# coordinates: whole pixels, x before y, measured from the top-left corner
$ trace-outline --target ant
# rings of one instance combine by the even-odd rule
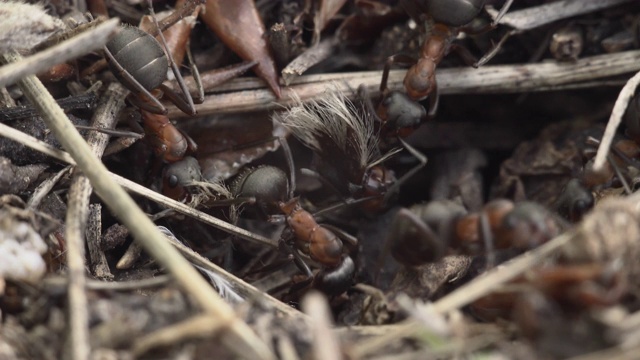
[[[114,75],[131,93],[127,100],[143,110],[156,114],[166,114],[167,110],[151,92],[157,89],[185,113],[191,115],[196,115],[194,102],[169,49],[154,12],[152,2],[148,0],[150,11],[160,42],[149,33],[139,28],[130,26],[124,27],[107,43],[104,49],[108,64]],[[167,70],[170,66],[181,88],[182,95],[178,95],[173,89],[163,83],[167,78]],[[192,0],[176,12],[180,14],[187,14],[194,11],[198,3]],[[181,17],[174,17],[174,22],[178,21]],[[174,24],[170,23],[167,27]]]
[[[196,115],[195,102],[203,102],[204,94],[198,71],[188,46],[186,51],[197,86],[198,92],[197,99],[193,99],[179,71],[177,63],[173,60],[172,49],[169,49],[161,28],[155,16],[151,0],[149,0],[150,13],[155,28],[147,32],[139,28],[130,26],[121,28],[114,38],[107,43],[104,49],[107,61],[114,75],[131,93],[127,98],[130,103],[139,108],[142,116],[145,133],[149,136],[149,141],[157,156],[166,162],[171,163],[181,160],[187,153],[195,153],[197,145],[188,135],[174,127],[166,115],[167,110],[153,93],[162,93],[182,111],[189,115]],[[171,20],[164,23],[164,28],[171,26],[185,15],[197,12],[202,1],[192,0],[170,15]],[[240,75],[256,64],[246,62],[225,69],[217,78],[219,83]],[[163,83],[167,78],[167,70],[170,66],[181,90],[181,96],[171,88]],[[160,41],[156,40],[152,33],[157,33]]]
[[[347,253],[355,249],[358,242],[356,238],[328,224],[319,224],[314,216],[301,206],[299,197],[294,197],[295,187],[295,170],[291,151],[285,139],[276,136],[286,156],[286,160],[289,170],[289,177],[280,169],[274,166],[266,165],[248,169],[240,173],[229,186],[229,200],[216,200],[210,205],[221,206],[226,205],[249,204],[247,208],[257,210],[260,217],[268,219],[272,222],[284,221],[287,225],[280,238],[279,246],[293,257],[294,262],[308,279],[297,286],[313,282],[314,286],[329,294],[340,294],[349,288],[355,272],[354,260]],[[183,160],[170,165],[165,171],[163,192],[168,196],[178,191],[179,196],[184,196],[185,192],[184,188],[203,178],[197,160],[186,156]],[[315,277],[300,253],[321,265],[323,269]]]
[[[543,207],[533,202],[514,203],[509,200],[497,199],[486,204],[480,212],[469,213],[460,205],[450,200],[433,201],[425,205],[415,205],[408,209],[404,208],[398,211],[392,222],[387,243],[389,244],[392,256],[399,262],[409,266],[415,266],[437,261],[445,256],[448,248],[467,254],[474,255],[483,250],[490,252],[494,249],[511,249],[519,251],[525,251],[546,242],[560,233],[564,226],[563,222]]]
[[[347,253],[356,248],[358,242],[356,238],[331,225],[318,223],[314,215],[305,210],[301,205],[299,197],[294,197],[294,169],[290,168],[289,180],[283,171],[276,167],[267,165],[263,165],[240,174],[231,186],[231,191],[236,199],[253,202],[262,215],[266,216],[272,221],[277,221],[284,215],[284,221],[287,225],[280,237],[279,243],[282,249],[292,256],[295,264],[306,275],[306,280],[297,285],[299,286],[313,282],[314,286],[329,294],[340,294],[349,288],[355,272],[355,265],[352,258]],[[315,277],[300,253],[321,265],[323,269]],[[289,163],[293,163],[292,159],[288,159]]]
[[[609,306],[619,302],[622,297],[629,293],[630,280],[636,278],[638,273],[637,259],[640,248],[636,236],[629,234],[637,234],[639,230],[637,199],[616,197],[606,199],[577,225],[571,235],[572,239],[562,248],[551,264],[536,266],[527,273],[511,282],[510,285],[521,285],[499,293],[495,293],[477,301],[472,306],[474,312],[485,313],[489,311],[503,317],[508,317],[513,309],[517,310],[527,298],[517,297],[515,290],[522,289],[523,285],[562,305],[564,310],[572,313],[599,306]],[[536,333],[542,329],[535,327]]]
[[[478,61],[466,48],[453,43],[460,32],[471,33],[483,33],[496,27],[498,22],[508,10],[513,0],[506,1],[495,20],[484,28],[474,31],[467,26],[482,10],[487,0],[403,0],[401,3],[409,14],[419,14],[420,20],[424,22],[429,36],[423,44],[418,59],[404,54],[393,55],[386,60],[380,86],[381,97],[378,103],[377,114],[382,120],[383,134],[391,134],[403,137],[408,135],[419,125],[426,120],[434,117],[437,110],[439,97],[435,73],[436,68],[445,56],[454,50],[467,64],[476,68],[487,62],[496,54],[498,49],[510,34],[503,37],[493,50]],[[404,83],[406,94],[396,91],[390,91],[387,85],[390,69],[393,64],[411,65],[405,76]],[[417,102],[428,98],[430,102],[428,114]]]
[[[384,155],[380,154],[378,137],[375,133],[375,114],[369,111],[366,102],[361,107],[350,101],[344,93],[334,89],[326,92],[320,99],[304,103],[296,97],[296,105],[284,111],[273,115],[273,120],[285,126],[296,138],[313,151],[314,159],[315,175],[338,194],[351,199],[351,203],[360,202],[362,208],[369,212],[378,212],[384,208],[389,197],[394,194],[400,185],[426,164],[427,158],[401,139],[402,144],[420,163],[397,180],[393,170],[388,169],[381,164],[402,149],[400,148],[393,149]]]

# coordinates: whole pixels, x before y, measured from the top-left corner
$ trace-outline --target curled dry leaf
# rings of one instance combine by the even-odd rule
[[[265,34],[265,27],[256,8],[253,0],[221,0],[219,1],[207,1],[205,6],[206,10],[201,16],[203,20],[221,39],[225,44],[245,60],[258,62],[254,69],[258,75],[266,82],[277,98],[281,98],[281,90],[279,85],[274,61],[269,51]]]

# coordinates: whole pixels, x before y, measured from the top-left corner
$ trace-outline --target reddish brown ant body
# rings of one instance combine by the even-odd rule
[[[477,67],[488,61],[496,52],[491,52],[478,62],[465,48],[452,43],[460,32],[472,32],[464,27],[480,13],[486,0],[404,0],[402,4],[410,14],[420,14],[420,20],[423,20],[429,33],[427,39],[422,45],[418,60],[406,55],[400,54],[389,57],[385,64],[380,88],[381,94],[381,99],[378,103],[377,113],[382,120],[383,134],[406,136],[426,119],[434,117],[438,106],[438,91],[435,73],[437,67],[444,57],[452,51],[457,52],[467,64]],[[390,91],[387,86],[388,77],[391,65],[395,63],[411,65],[405,76],[404,83],[406,95],[396,91]],[[495,27],[498,21],[511,5],[512,0],[508,0],[503,6],[496,20],[486,28],[475,32],[483,32]],[[417,102],[428,98],[430,102],[428,114]]]
[[[131,93],[126,99],[140,109],[145,132],[156,155],[165,162],[170,163],[181,160],[185,155],[196,151],[197,145],[189,136],[175,127],[166,115],[167,110],[158,100],[155,94],[161,93],[186,114],[196,115],[194,101],[178,69],[181,64],[173,61],[174,51],[184,50],[186,39],[172,39],[171,42],[177,49],[168,49],[163,35],[153,13],[153,5],[149,4],[153,21],[156,26],[148,31],[156,32],[164,45],[165,51],[158,40],[149,33],[136,27],[125,27],[105,46],[105,54],[113,74]],[[219,83],[240,75],[249,69],[255,63],[243,63],[229,68],[215,77]],[[170,66],[181,88],[182,96],[177,94],[172,88],[164,84]],[[175,14],[190,14],[197,15],[199,1],[187,1]],[[187,55],[192,65],[191,69],[197,84],[199,93],[195,102],[201,102],[204,96],[201,83],[187,45]],[[177,35],[188,38],[189,31]],[[178,54],[174,57],[184,59],[183,54]],[[171,16],[176,21],[180,20],[180,16]],[[171,22],[164,27],[172,26]]]
[[[542,244],[560,233],[563,224],[542,206],[529,202],[514,203],[508,200],[498,199],[487,203],[481,211],[474,213],[467,213],[463,207],[452,201],[436,201],[423,205],[416,205],[409,209],[401,209],[394,217],[389,235],[391,253],[394,258],[405,265],[414,266],[436,261],[445,255],[449,248],[462,253],[476,255],[482,250],[489,251],[493,248],[524,251]]]
[[[347,290],[355,272],[355,264],[345,249],[343,241],[346,241],[350,248],[356,247],[357,239],[331,226],[324,224],[319,224],[311,213],[302,208],[298,197],[293,197],[293,190],[285,173],[276,167],[264,165],[250,170],[240,175],[232,186],[232,192],[236,198],[245,200],[252,199],[256,206],[261,210],[262,214],[275,219],[278,214],[283,214],[287,226],[281,235],[280,244],[287,252],[293,256],[295,264],[309,279],[314,281],[314,285],[329,294],[339,294]],[[315,277],[306,263],[299,255],[298,251],[322,266],[323,270]]]
[[[537,265],[521,276],[511,282],[504,290],[476,301],[471,307],[477,314],[503,317],[508,318],[514,310],[519,324],[527,330],[533,330],[529,334],[535,337],[540,336],[543,329],[539,323],[522,318],[524,315],[530,320],[537,314],[527,313],[534,310],[527,302],[531,293],[542,295],[544,299],[560,305],[562,310],[574,315],[588,309],[612,305],[618,303],[622,297],[629,293],[629,286],[639,273],[637,260],[640,249],[637,239],[640,232],[638,217],[637,199],[635,194],[627,198],[608,198],[601,203],[578,224],[571,235],[572,239],[563,247],[555,257],[549,259],[550,263]]]

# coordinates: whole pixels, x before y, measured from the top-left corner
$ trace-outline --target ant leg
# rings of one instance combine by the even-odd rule
[[[142,139],[145,135],[143,134],[131,131],[113,130],[114,129],[101,128],[90,126],[75,125],[76,128],[82,130],[88,130],[100,132],[115,137],[126,137],[138,139]]]
[[[316,171],[306,168],[301,168],[300,170],[301,174],[314,178],[321,182],[323,186],[327,188],[336,195],[339,196],[343,196],[343,194],[329,181]]]
[[[450,47],[450,51],[456,53],[463,61],[466,65],[470,66],[474,66],[478,61],[478,60],[466,47],[456,44],[452,44]]]
[[[496,55],[503,45],[506,40],[511,36],[519,32],[516,30],[512,30],[504,34],[499,42],[492,47],[483,57],[478,60],[475,56],[470,53],[468,49],[456,44],[451,45],[450,51],[455,51],[467,65],[477,68],[485,64],[489,61]]]
[[[384,195],[375,195],[356,199],[350,198],[345,199],[338,203],[329,206],[319,210],[313,213],[313,217],[316,218],[321,216],[326,213],[329,213],[341,208],[355,205],[368,202],[368,201],[377,199]]]
[[[436,86],[430,95],[429,102],[429,110],[427,113],[427,120],[431,120],[436,117],[434,116],[436,115],[439,104],[439,90],[437,86]]]
[[[613,168],[616,174],[623,186],[623,187],[628,196],[629,195],[634,191],[632,191],[630,186],[624,176],[618,165],[610,155],[607,155],[607,159]]]
[[[195,105],[184,80],[175,62],[171,53],[168,49],[168,45],[167,44],[163,32],[159,31],[160,27],[154,12],[152,0],[147,0],[152,18],[155,25],[156,29],[158,29],[158,35],[165,50],[169,64],[176,79],[180,87],[182,92],[183,98],[182,104],[175,103],[182,111],[190,115],[196,115]],[[186,104],[187,104],[186,110],[179,106]],[[165,86],[161,86],[163,90],[169,88]],[[171,100],[175,102],[175,98]]]
[[[494,248],[494,240],[492,235],[488,215],[483,211],[480,216],[479,222],[480,232],[481,236],[483,240],[486,254],[487,258],[486,270],[494,268],[496,263],[496,256]]]
[[[343,242],[343,244],[347,246],[350,254],[356,251],[358,246],[358,239],[354,236],[345,232],[345,231],[332,225],[326,224],[321,225],[336,234]]]
[[[277,136],[276,138],[280,144],[283,150],[286,159],[290,174],[289,182],[289,192],[288,196],[291,200],[294,196],[296,184],[295,170],[292,152],[285,137]]]
[[[397,54],[392,56],[391,56],[386,60],[383,72],[383,74],[380,86],[380,91],[383,95],[388,89],[387,85],[388,83],[388,78],[391,66],[391,65],[395,64],[412,65],[418,61],[416,59],[410,56],[403,54]]]
[[[186,48],[186,53],[188,61],[190,65],[190,70],[195,82],[196,86],[197,93],[195,98],[192,97],[194,102],[201,105],[204,101],[204,88],[200,74],[196,64],[193,58],[192,52],[190,48],[190,41],[188,41]]]
[[[191,115],[195,115],[197,113],[193,104],[193,102],[189,103],[180,95],[171,88],[164,84],[160,84],[159,89],[163,91],[163,96],[165,96],[173,103],[182,111],[187,114]],[[192,99],[190,95],[189,95],[188,99]]]
[[[491,23],[488,24],[479,28],[474,28],[470,26],[466,26],[460,27],[460,31],[470,35],[480,35],[492,30],[496,28],[502,18],[508,11],[514,0],[507,0]]]
[[[156,22],[156,28],[151,29],[150,28],[148,32],[151,36],[156,37],[158,33],[165,30],[184,18],[190,15],[195,11],[197,6],[204,4],[205,1],[201,0],[187,0],[185,4],[179,9],[177,9],[168,16]]]
[[[498,52],[506,40],[511,36],[519,32],[516,30],[512,30],[508,32],[507,32],[493,48],[488,52],[476,63],[472,65],[475,69],[485,64],[493,58]]]
[[[145,101],[140,100],[140,98],[134,94],[129,94],[126,99],[133,106],[151,113],[159,115],[166,115],[168,110],[161,105],[159,105],[163,107],[158,107],[155,102],[153,103],[149,103]],[[156,97],[151,97],[157,101],[157,104],[160,104]]]
[[[491,24],[494,28],[497,27],[498,24],[502,18],[508,11],[513,2],[513,0],[507,0],[503,5],[499,12],[494,19]]]
[[[294,263],[303,274],[307,277],[309,281],[313,279],[313,273],[306,262],[305,262],[297,251],[297,250],[292,248],[283,237],[286,235],[286,237],[289,237],[291,231],[285,231],[282,236],[280,240],[280,245],[287,253],[293,257]]]
[[[419,164],[415,166],[394,183],[387,191],[384,201],[386,202],[396,189],[397,189],[405,182],[414,175],[427,164],[428,160],[426,156],[409,144],[401,138],[398,139],[404,148],[419,161]]]
[[[143,94],[152,102],[158,107],[153,110],[148,110],[148,111],[164,115],[168,112],[166,108],[161,104],[159,100],[155,97],[146,89],[130,74],[122,67],[114,57],[112,53],[105,47],[103,48],[105,55],[109,58],[109,62],[117,69],[119,74],[135,87],[139,94]]]

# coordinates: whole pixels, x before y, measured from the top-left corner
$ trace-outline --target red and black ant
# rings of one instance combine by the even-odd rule
[[[279,245],[292,257],[296,265],[314,286],[330,294],[340,294],[348,289],[355,272],[355,264],[349,254],[357,245],[357,239],[328,224],[319,224],[313,215],[303,208],[298,197],[294,197],[295,185],[295,171],[291,151],[285,139],[277,138],[285,154],[290,173],[289,177],[277,167],[264,165],[241,172],[229,186],[229,199],[213,201],[215,206],[245,204],[244,209],[255,209],[260,217],[274,221],[283,220],[287,225],[280,238]],[[177,191],[179,197],[188,194],[186,187],[202,179],[199,163],[192,157],[185,157],[183,160],[170,165],[165,172],[163,193],[170,195]],[[312,260],[322,266],[322,270],[315,276],[300,254],[307,256]],[[306,280],[301,284],[307,284]]]
[[[563,222],[543,207],[535,203],[529,202],[514,203],[508,200],[498,199],[487,203],[480,212],[467,213],[464,207],[450,200],[434,201],[424,205],[415,205],[408,209],[401,209],[395,216],[390,229],[388,240],[392,256],[401,263],[410,266],[417,266],[425,263],[437,261],[445,255],[449,249],[466,254],[474,255],[484,250],[490,252],[494,249],[512,249],[518,251],[525,251],[544,243],[560,233],[564,226]]]
[[[437,110],[439,97],[435,73],[436,68],[445,56],[453,51],[459,54],[464,61],[471,66],[478,67],[490,60],[504,41],[506,36],[497,44],[496,48],[479,61],[466,48],[453,43],[460,32],[473,33],[480,33],[495,28],[499,20],[508,10],[513,0],[506,1],[496,19],[486,27],[481,30],[473,31],[466,25],[476,18],[484,6],[487,0],[403,0],[402,4],[409,14],[419,14],[420,22],[424,22],[428,32],[428,36],[421,48],[420,55],[418,59],[402,54],[393,55],[386,61],[380,86],[381,98],[378,103],[377,113],[382,121],[382,131],[383,136],[395,135],[404,137],[428,118],[433,118]],[[396,91],[390,91],[387,86],[388,78],[390,69],[393,64],[411,65],[404,78],[404,86],[406,94]],[[428,114],[417,102],[428,98],[430,102]]]
[[[639,231],[637,199],[623,198],[609,198],[600,204],[575,227],[570,239],[555,257],[549,259],[551,264],[539,264],[508,284],[517,286],[508,286],[502,291],[492,294],[473,303],[471,307],[477,315],[509,317],[514,311],[519,324],[533,337],[540,336],[543,329],[533,316],[534,309],[529,302],[531,293],[542,295],[542,299],[558,304],[565,312],[573,314],[597,307],[608,306],[618,303],[622,297],[628,294],[630,281],[638,276],[637,258],[640,250],[636,235]]]
[[[286,252],[292,256],[295,264],[308,278],[303,284],[313,281],[314,286],[329,294],[339,294],[347,290],[355,273],[355,264],[349,254],[357,245],[357,239],[341,230],[327,224],[319,224],[313,215],[302,207],[299,198],[293,196],[293,181],[283,171],[276,167],[265,165],[250,170],[240,174],[231,186],[231,190],[235,198],[244,200],[251,199],[262,214],[272,219],[277,219],[278,215],[284,216],[284,220],[287,225],[280,238],[280,245]],[[300,253],[322,266],[322,270],[315,277]]]
[[[162,31],[172,25],[186,15],[197,15],[201,1],[193,0],[186,2],[184,6],[174,12],[161,28],[156,19],[151,2],[149,6],[155,28],[151,29],[147,32],[137,27],[123,27],[106,45],[104,51],[109,65],[114,75],[131,93],[126,99],[140,109],[145,132],[152,147],[158,158],[170,163],[180,160],[187,154],[196,152],[197,146],[190,137],[173,126],[166,114],[167,110],[153,93],[161,93],[186,114],[195,115],[194,101],[178,69],[179,65],[173,59],[173,49],[169,49]],[[224,69],[224,74],[218,77],[220,82],[242,74],[256,63],[245,63]],[[186,51],[197,86],[198,94],[195,102],[202,102],[204,95],[198,72],[187,44]],[[183,94],[178,94],[169,86],[164,83],[167,78],[167,70],[170,66]],[[160,42],[153,37],[154,32],[158,35]],[[186,32],[183,36],[190,35]]]

